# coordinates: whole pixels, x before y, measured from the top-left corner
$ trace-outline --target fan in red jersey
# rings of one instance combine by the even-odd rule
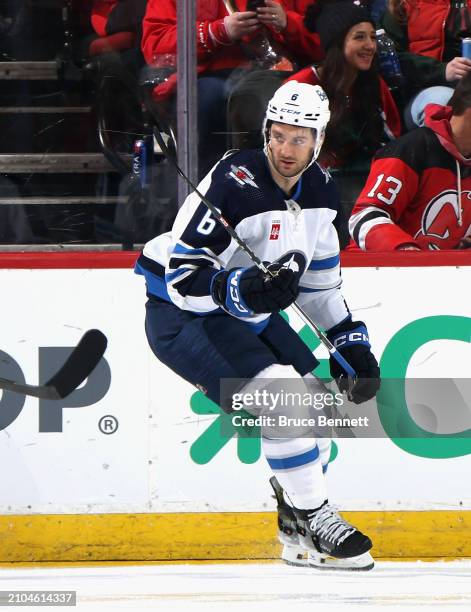
[[[425,126],[408,133],[382,149],[376,156],[366,183],[353,209],[349,224],[350,235],[353,241],[349,248],[359,248],[365,251],[388,251],[400,249],[436,250],[466,248],[471,247],[471,72],[460,81],[448,106],[430,105],[426,108]]]

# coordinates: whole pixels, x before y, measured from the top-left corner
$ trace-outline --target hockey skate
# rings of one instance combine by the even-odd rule
[[[278,539],[284,545],[281,557],[286,563],[291,565],[324,569],[350,571],[366,571],[374,568],[374,561],[369,551],[372,546],[371,540],[339,516],[336,510],[326,501],[319,509],[312,511],[293,508],[285,501],[282,488],[273,476],[270,483],[275,493],[277,502],[279,534]]]
[[[283,490],[275,476],[271,477],[269,482],[273,489],[277,503],[278,519],[278,539],[285,547],[300,547],[297,529],[296,517],[291,506],[288,505],[284,498]],[[283,559],[288,563],[290,563],[290,559]]]

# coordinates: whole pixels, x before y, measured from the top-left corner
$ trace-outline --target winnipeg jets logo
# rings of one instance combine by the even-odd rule
[[[300,268],[298,263],[295,258],[295,254],[293,254],[290,259],[282,264],[282,268],[290,269],[295,273],[299,272]]]
[[[243,166],[239,166],[231,165],[231,170],[226,175],[227,178],[231,178],[235,180],[242,189],[247,185],[249,185],[258,189],[258,185],[255,183],[253,174]]]
[[[296,276],[300,277],[304,272],[307,265],[307,261],[305,256],[303,253],[296,251],[289,251],[281,257],[274,262],[279,268],[283,268],[292,270]]]

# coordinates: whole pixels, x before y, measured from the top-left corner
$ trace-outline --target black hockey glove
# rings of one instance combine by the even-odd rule
[[[261,313],[274,313],[284,309],[294,302],[299,292],[299,278],[291,269],[283,268],[278,262],[266,266],[275,273],[273,277],[263,272],[256,266],[248,268],[235,268],[218,272],[213,278],[211,289],[213,300],[231,314],[238,316],[248,316]]]
[[[352,402],[359,404],[373,398],[376,394],[380,386],[380,372],[377,361],[372,352],[369,341],[367,328],[363,322],[359,321],[354,322],[350,318],[327,331],[327,337],[357,373],[358,378],[350,391]],[[342,367],[331,356],[330,361],[330,371],[332,376],[336,381],[341,392],[348,392],[348,378]]]

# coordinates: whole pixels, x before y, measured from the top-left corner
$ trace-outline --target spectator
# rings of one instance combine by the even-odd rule
[[[385,251],[409,249],[435,250],[465,248],[471,247],[471,73],[467,73],[458,84],[448,106],[429,105],[426,110],[425,126],[408,133],[386,147],[377,154],[365,186],[356,203],[349,222],[350,233],[353,240],[352,246],[367,251]]]
[[[262,42],[260,38],[261,33],[268,35],[271,42],[278,45],[284,53],[293,54],[306,63],[319,56],[319,40],[303,28],[302,17],[309,0],[267,0],[258,7],[249,0],[238,0],[237,5],[241,10],[229,12],[223,0],[199,0],[197,4],[197,67],[199,75],[198,82],[198,123],[200,142],[200,174],[205,174],[226,148],[226,138],[215,134],[226,132],[226,104],[228,97],[241,75],[254,65],[250,62],[257,54],[257,44]],[[177,24],[175,0],[149,0],[143,26],[143,52],[148,65],[159,64],[161,57],[171,54],[175,55],[177,50]],[[159,101],[171,98],[176,90],[176,77],[156,88],[155,97]],[[252,5],[257,10],[248,10]]]
[[[376,44],[375,28],[369,13],[365,8],[347,0],[326,1],[320,0],[308,8],[305,21],[308,30],[319,34],[325,57],[320,66],[311,66],[293,75],[290,79],[315,85],[319,83],[326,92],[330,100],[331,117],[320,162],[328,167],[340,167],[360,158],[369,160],[380,146],[389,139],[399,136],[401,132],[400,116],[388,87],[380,76],[375,62]]]
[[[405,87],[409,100],[404,113],[406,127],[410,129],[423,124],[425,105],[431,102],[446,104],[453,93],[452,89],[461,78],[471,70],[471,60],[461,56],[461,39],[471,36],[471,0],[435,0],[431,2],[427,0],[388,0],[388,9],[383,16],[381,25],[395,43],[405,80]]]

